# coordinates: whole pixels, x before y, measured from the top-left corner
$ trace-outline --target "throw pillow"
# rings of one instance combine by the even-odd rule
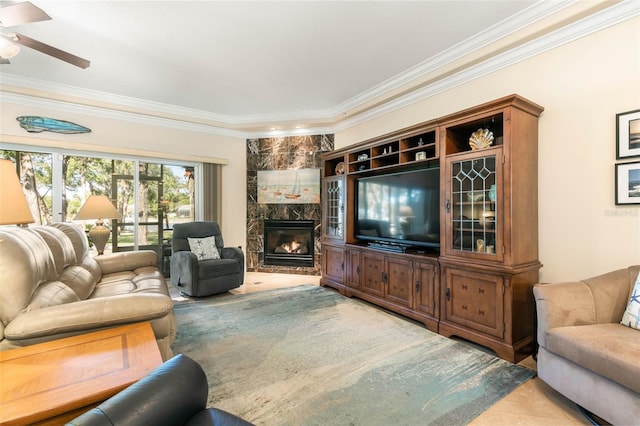
[[[215,259],[219,259],[221,258],[215,243],[215,237],[211,237],[201,238],[187,238],[189,243],[190,251],[194,253],[199,261],[204,260]]]
[[[640,330],[640,273],[639,273],[634,286],[629,303],[624,313],[621,323],[623,325],[638,329]]]

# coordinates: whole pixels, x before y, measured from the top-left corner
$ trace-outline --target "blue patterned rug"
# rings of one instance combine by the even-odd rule
[[[348,299],[332,290],[316,286],[299,286],[243,295],[226,295],[175,304],[179,332],[173,347],[175,353],[183,353],[197,360],[207,373],[209,384],[209,404],[236,414],[258,425],[464,425],[523,383],[536,375],[533,371],[507,362],[463,343],[433,333],[420,326],[355,299]]]

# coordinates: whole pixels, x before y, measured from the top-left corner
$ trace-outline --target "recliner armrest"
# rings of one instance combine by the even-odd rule
[[[245,269],[244,268],[244,254],[240,248],[236,247],[223,247],[220,254],[222,259],[234,259],[240,262],[242,266],[241,270]]]
[[[174,251],[170,260],[170,275],[172,284],[178,288],[185,286],[189,286],[198,283],[199,279],[198,270],[198,263],[197,256],[193,253],[189,251]]]
[[[96,426],[109,425],[126,426],[149,425],[186,425],[247,426],[253,425],[234,415],[215,408],[207,409],[208,385],[206,376],[199,363],[180,353],[157,368],[145,377],[91,410],[72,420],[68,425],[85,426]]]
[[[208,386],[206,377],[204,372],[198,363],[181,354],[174,357],[157,368],[145,377],[109,399],[90,411],[73,420],[68,424],[75,425],[100,425],[104,424],[121,425],[152,425],[167,424],[180,425],[185,424],[197,413],[205,409],[208,395]],[[110,423],[105,423],[106,418]]]

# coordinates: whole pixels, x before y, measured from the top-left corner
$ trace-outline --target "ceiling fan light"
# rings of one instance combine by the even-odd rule
[[[9,59],[17,55],[20,50],[19,46],[12,43],[8,40],[0,36],[0,57],[7,59]]]

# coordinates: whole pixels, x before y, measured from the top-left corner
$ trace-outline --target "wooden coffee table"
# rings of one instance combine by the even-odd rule
[[[104,330],[11,350],[0,352],[0,425],[42,424],[63,424],[145,376],[163,362],[150,323],[139,323]]]

